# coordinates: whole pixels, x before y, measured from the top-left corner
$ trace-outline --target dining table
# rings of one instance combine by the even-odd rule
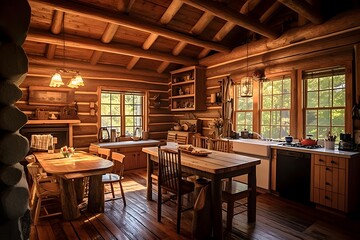
[[[212,211],[213,239],[223,239],[222,204],[222,183],[223,179],[230,178],[245,174],[248,174],[248,188],[249,190],[247,211],[247,219],[249,223],[255,222],[256,218],[256,165],[260,164],[260,159],[252,157],[231,153],[210,150],[206,150],[209,154],[193,154],[185,152],[181,152],[181,163],[182,171],[188,173],[206,178],[211,180],[211,193]],[[145,147],[141,150],[147,154],[147,200],[152,200],[152,180],[151,175],[154,169],[154,163],[158,161],[158,147]],[[168,144],[161,147],[176,149],[177,145],[169,142]]]
[[[60,189],[61,206],[63,214],[63,218],[66,220],[73,220],[80,217],[80,211],[79,204],[82,204],[84,190],[83,181],[84,177],[89,177],[89,191],[88,196],[87,211],[94,213],[104,212],[104,187],[102,183],[102,175],[111,171],[113,163],[110,161],[83,151],[76,151],[70,158],[64,157],[62,153],[34,152],[33,154],[45,172],[53,175],[57,177],[59,181]]]

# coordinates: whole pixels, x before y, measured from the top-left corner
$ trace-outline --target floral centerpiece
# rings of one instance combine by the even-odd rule
[[[214,129],[215,138],[219,138],[222,133],[223,124],[224,124],[223,118],[219,117],[220,118],[215,118],[209,125],[210,128],[213,129]]]
[[[72,147],[70,147],[64,146],[60,148],[60,152],[62,153],[65,158],[71,158],[71,156],[75,153],[75,149]]]

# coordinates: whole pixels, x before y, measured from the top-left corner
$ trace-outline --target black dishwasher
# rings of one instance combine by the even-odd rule
[[[311,155],[307,153],[292,151],[283,150],[277,149],[276,168],[276,190],[279,194],[279,196],[285,198],[308,205],[311,205],[310,198],[310,185],[311,163]]]

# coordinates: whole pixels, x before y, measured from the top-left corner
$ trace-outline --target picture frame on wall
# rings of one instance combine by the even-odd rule
[[[66,89],[56,88],[56,89],[48,87],[36,86],[30,86],[29,89],[29,105],[37,105],[58,106],[65,106],[71,104],[74,100],[74,91],[71,89]]]

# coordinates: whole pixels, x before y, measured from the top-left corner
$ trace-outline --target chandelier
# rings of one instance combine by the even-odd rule
[[[58,69],[55,71],[57,72],[52,75],[51,80],[49,86],[52,87],[60,87],[64,85],[65,85],[62,78],[63,76],[68,75],[72,76],[70,80],[67,85],[68,87],[73,88],[77,88],[80,86],[84,86],[84,82],[79,72],[80,71],[66,69],[65,66],[65,25],[64,27],[65,12],[62,19],[62,24],[63,44],[63,68]]]
[[[241,86],[240,92],[240,96],[243,97],[252,97],[253,93],[253,77],[251,76],[249,76],[248,67],[249,65],[248,60],[249,56],[248,51],[248,42],[246,42],[246,49],[247,53],[246,60],[246,76],[241,79],[240,82],[240,88]]]

